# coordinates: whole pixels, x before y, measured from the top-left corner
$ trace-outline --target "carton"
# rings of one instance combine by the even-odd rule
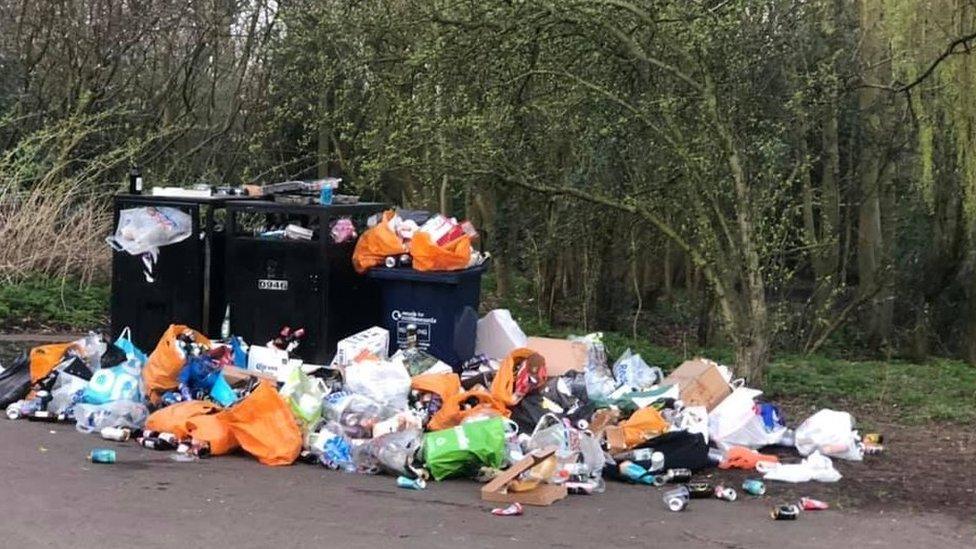
[[[686,406],[704,406],[709,413],[731,393],[731,388],[720,372],[716,363],[702,358],[697,358],[683,363],[663,380],[663,384],[678,384],[680,397]]]
[[[501,473],[481,488],[481,499],[485,501],[504,503],[517,503],[539,506],[547,506],[567,496],[568,492],[566,486],[541,483],[536,489],[523,492],[508,492],[507,485],[521,474],[555,453],[554,448],[533,452]]]
[[[588,358],[588,350],[585,344],[581,342],[539,337],[529,337],[525,346],[543,356],[546,362],[547,373],[551,377],[563,375],[570,371],[585,371]]]
[[[491,311],[477,322],[477,339],[475,352],[496,360],[502,360],[515,349],[527,346],[527,337],[512,317],[510,311],[503,309],[497,309]]]
[[[335,356],[331,364],[333,368],[338,367],[345,367],[351,364],[359,356],[365,352],[384,360],[388,358],[389,333],[386,329],[375,326],[345,338],[338,342]]]
[[[303,361],[296,359],[290,359],[287,351],[268,346],[251,345],[249,349],[247,366],[249,370],[254,371],[272,376],[279,382],[286,382],[294,368],[300,368]]]

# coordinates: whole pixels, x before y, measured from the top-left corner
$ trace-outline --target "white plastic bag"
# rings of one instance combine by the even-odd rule
[[[382,360],[380,361],[363,361],[355,363],[345,369],[345,388],[349,391],[365,396],[383,405],[396,410],[403,410],[407,408],[411,381],[410,375],[402,364]]]
[[[72,404],[76,399],[76,395],[84,390],[88,385],[88,381],[80,377],[62,371],[58,375],[51,390],[51,400],[48,405],[47,410],[56,415],[65,412]]]
[[[587,348],[587,361],[584,372],[584,378],[588,397],[592,400],[608,400],[618,386],[607,366],[606,350],[603,341],[603,335],[600,331],[581,337],[571,336],[567,339],[571,341],[577,341],[585,344]]]
[[[660,368],[652,368],[644,362],[639,353],[635,354],[628,348],[613,365],[612,370],[614,376],[618,384],[624,386],[628,386],[637,389],[643,389],[648,388],[661,382],[664,378],[663,373]]]
[[[854,430],[854,420],[850,413],[823,409],[806,419],[797,429],[795,433],[795,442],[797,449],[801,455],[809,455],[817,451],[827,456],[860,462],[863,458],[863,449],[858,432]]]
[[[675,420],[674,425],[675,430],[682,430],[694,434],[701,434],[708,445],[710,439],[707,409],[703,406],[689,406],[682,409],[678,414]]]
[[[119,400],[105,404],[93,404],[79,403],[75,405],[74,412],[76,420],[76,429],[81,432],[88,433],[97,432],[106,427],[125,427],[133,429],[142,429],[148,416],[148,410],[144,404],[125,400]]]
[[[762,394],[762,391],[744,387],[738,387],[727,397],[714,408],[709,415],[709,429],[710,437],[716,444],[720,444],[723,440],[742,428],[757,415],[755,411],[755,398]]]
[[[771,430],[767,429],[766,425],[761,415],[755,414],[739,428],[739,429],[723,437],[720,441],[716,441],[719,448],[724,451],[733,446],[739,446],[756,449],[766,446],[782,444],[784,438],[789,439],[789,430],[786,426],[778,425]]]
[[[825,482],[837,482],[843,477],[834,467],[831,460],[818,452],[814,452],[800,463],[789,464],[761,461],[757,463],[756,468],[760,473],[764,473],[764,480],[774,480],[795,483],[814,481]]]
[[[176,208],[168,207],[140,207],[122,210],[119,214],[119,219],[115,235],[106,239],[113,248],[125,251],[132,255],[140,255],[146,253],[157,253],[160,247],[180,242],[189,237],[192,231],[192,219],[190,215]]]

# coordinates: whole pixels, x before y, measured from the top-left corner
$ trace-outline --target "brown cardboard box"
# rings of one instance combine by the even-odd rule
[[[588,357],[587,346],[583,343],[559,339],[536,337],[528,337],[526,347],[542,355],[546,361],[547,374],[551,377],[559,376],[571,371],[584,371]]]
[[[485,501],[504,503],[512,503],[517,502],[522,504],[540,506],[547,506],[567,496],[568,492],[565,486],[544,483],[532,490],[521,492],[508,492],[507,488],[509,483],[541,461],[554,454],[554,448],[531,453],[518,462],[499,474],[481,488],[481,498]]]
[[[234,386],[252,377],[265,381],[269,381],[273,383],[277,383],[276,376],[252,370],[244,369],[234,366],[225,366],[222,370],[225,378],[229,385]]]
[[[717,364],[706,359],[697,358],[683,363],[663,380],[663,384],[675,384],[679,386],[680,397],[686,406],[705,406],[706,410],[710,412],[731,393],[731,389],[717,368]]]

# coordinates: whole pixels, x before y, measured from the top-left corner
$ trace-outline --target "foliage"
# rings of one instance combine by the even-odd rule
[[[109,290],[107,286],[102,284],[81,284],[75,281],[39,276],[35,276],[19,282],[0,284],[0,327],[22,329],[51,328],[73,330],[86,330],[97,329],[106,323],[107,315]]]
[[[20,282],[38,272],[57,278],[97,282],[107,269],[108,196],[122,187],[130,164],[141,164],[148,184],[244,183],[338,175],[348,193],[473,219],[494,259],[492,286],[505,301],[518,301],[525,322],[558,332],[576,326],[689,349],[728,346],[758,384],[771,355],[839,348],[860,356],[952,354],[976,361],[976,292],[974,232],[973,77],[974,9],[958,1],[714,0],[532,0],[500,2],[465,0],[225,0],[210,2],[83,0],[68,3],[0,0],[0,242],[0,279]]]

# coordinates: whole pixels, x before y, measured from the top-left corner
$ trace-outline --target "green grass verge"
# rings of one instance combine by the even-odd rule
[[[32,277],[18,282],[0,284],[0,328],[7,330],[47,328],[74,330],[84,330],[97,329],[106,323],[109,299],[109,288],[107,284],[95,284],[84,286],[74,281],[57,279],[46,277]]]

